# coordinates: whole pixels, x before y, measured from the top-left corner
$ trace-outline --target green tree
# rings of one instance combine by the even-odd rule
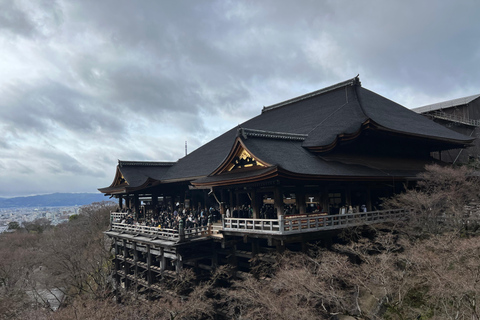
[[[15,230],[20,228],[20,226],[18,222],[14,221],[10,222],[8,224],[8,230]]]

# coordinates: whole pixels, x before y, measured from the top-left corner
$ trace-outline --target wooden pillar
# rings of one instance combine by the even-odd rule
[[[299,214],[305,214],[306,212],[306,211],[305,190],[303,186],[299,187],[297,187],[295,192],[296,196],[296,204],[298,211]]]
[[[226,201],[225,190],[222,189],[220,192],[220,203],[221,201],[220,208],[220,213],[222,217],[224,216],[226,211],[225,204]]]
[[[125,239],[123,239],[124,257],[124,273],[125,277],[124,279],[125,283],[125,287],[127,290],[130,286],[130,281],[127,276],[129,274],[130,270],[129,263],[127,260],[127,258],[129,258],[128,248],[127,247],[127,243]]]
[[[137,222],[140,217],[139,212],[140,207],[139,198],[138,194],[134,194],[134,205],[135,219]]]
[[[284,214],[284,210],[283,195],[281,187],[278,186],[274,188],[274,210],[276,211],[277,215],[277,217]]]
[[[345,201],[347,206],[346,210],[348,211],[348,207],[352,205],[351,198],[351,186],[349,183],[346,185],[345,192]]]
[[[166,261],[164,252],[164,248],[162,247],[160,247],[160,268],[163,274],[164,269],[165,271],[166,265]]]
[[[329,203],[328,192],[328,188],[326,187],[325,186],[322,190],[322,194],[321,201],[323,209],[323,210],[321,211],[329,213]]]
[[[218,265],[218,252],[215,247],[215,243],[213,241],[211,245],[213,247],[211,248],[212,254],[212,259],[211,266],[214,270]]]
[[[255,219],[259,219],[260,217],[261,202],[262,200],[261,194],[257,193],[257,191],[255,188],[251,193],[251,199],[252,197],[251,204],[253,211],[253,218]]]
[[[280,240],[276,240],[276,247],[277,253],[281,253],[280,254],[284,252],[286,247],[285,246],[284,242]]]
[[[138,257],[137,244],[134,240],[133,244],[133,248],[134,258],[133,256],[134,262],[134,274],[136,281],[138,278]]]
[[[131,209],[131,206],[130,195],[126,195],[125,202],[125,207]]]
[[[152,258],[150,250],[150,245],[148,244],[146,245],[147,255],[147,279],[148,287],[150,287],[153,281],[152,280],[152,274],[151,270]]]
[[[176,270],[177,273],[181,272],[183,269],[183,264],[182,257],[178,252],[176,255],[176,262],[175,266]]]
[[[118,197],[119,204],[117,205],[119,205],[119,209],[122,210],[123,208],[123,199],[121,195]]]
[[[232,216],[233,212],[234,203],[233,190],[231,189],[229,189],[229,205],[230,213]]]
[[[115,278],[116,286],[119,287],[120,283],[120,277],[118,273],[119,270],[120,272],[120,262],[118,256],[120,253],[117,241],[119,240],[116,238],[114,238],[115,257]]]
[[[209,206],[208,208],[208,194],[207,190],[204,189],[203,192],[204,204],[203,208],[205,208],[208,213]]]
[[[156,208],[158,204],[158,194],[156,193],[152,193],[151,199],[152,209],[153,214],[157,213],[156,212]]]
[[[238,210],[241,204],[240,192],[236,192],[235,195],[235,205],[237,208]]]
[[[259,252],[259,246],[258,239],[252,238],[251,241],[251,247],[252,253],[252,257],[256,256]]]

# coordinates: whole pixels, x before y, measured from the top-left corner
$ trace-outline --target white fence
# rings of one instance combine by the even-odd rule
[[[122,213],[111,212],[111,225],[110,230],[122,233],[145,236],[152,238],[157,238],[165,240],[177,241],[183,241],[187,239],[195,238],[210,235],[211,233],[211,227],[207,226],[196,227],[192,228],[184,229],[186,228],[174,229],[163,228],[117,222],[114,221],[121,221],[123,217],[119,217]]]
[[[339,229],[351,227],[378,223],[397,220],[405,216],[410,211],[407,209],[397,209],[395,210],[387,210],[336,215],[319,215],[315,216],[303,215],[298,215],[290,217],[281,216],[277,219],[254,219],[232,218],[224,218],[223,223],[223,231],[270,234],[292,234],[317,231]]]
[[[338,229],[398,220],[405,216],[410,211],[407,209],[396,209],[394,210],[387,210],[347,214],[335,215],[307,215],[281,216],[277,219],[254,219],[232,218],[224,218],[222,222],[222,227],[223,231],[246,233],[277,234],[284,235]],[[122,221],[124,214],[111,212],[111,231],[163,239],[177,242],[204,236],[208,236],[212,234],[211,226],[205,226],[186,229],[182,228],[178,229],[170,229],[139,225],[122,223],[115,221]]]

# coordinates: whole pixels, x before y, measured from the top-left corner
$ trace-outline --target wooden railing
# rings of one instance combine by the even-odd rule
[[[128,214],[129,213],[115,212],[111,212],[110,215],[110,221],[111,223],[116,222],[120,222],[124,219],[125,219]]]
[[[459,123],[472,126],[480,126],[480,120],[472,119],[467,118],[451,114],[448,114],[444,112],[440,111],[432,111],[427,114],[427,115],[431,115],[432,117],[440,119]]]
[[[224,218],[223,223],[223,230],[227,231],[251,233],[274,234],[290,234],[319,231],[326,230],[339,229],[357,226],[373,224],[390,221],[394,221],[403,217],[410,211],[406,209],[397,209],[393,210],[386,210],[337,215],[299,216],[289,217],[281,216],[277,219],[254,219],[232,218]]]
[[[158,238],[164,240],[168,240],[177,242],[184,241],[189,239],[207,236],[211,234],[211,226],[204,226],[192,228],[188,228],[171,229],[131,224],[115,222],[111,223],[110,231],[114,231],[122,233],[130,234],[138,236],[145,236],[151,238]]]
[[[222,222],[222,227],[223,231],[246,233],[277,234],[284,235],[338,229],[347,228],[357,226],[373,224],[397,220],[402,218],[410,211],[407,209],[396,209],[394,210],[387,210],[335,215],[309,215],[281,216],[277,219],[255,219],[233,218],[224,218]],[[212,234],[212,225],[193,228],[187,228],[171,229],[116,222],[124,214],[120,213],[111,213],[111,231],[124,233],[179,242],[194,238],[208,236]]]

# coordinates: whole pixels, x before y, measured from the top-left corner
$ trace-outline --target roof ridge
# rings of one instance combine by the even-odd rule
[[[306,99],[328,92],[333,91],[333,90],[347,86],[356,86],[354,85],[362,86],[358,75],[351,79],[335,84],[331,86],[302,95],[279,103],[268,106],[263,106],[262,113],[281,107],[286,105]]]
[[[125,166],[162,166],[169,167],[167,166],[172,166],[177,162],[157,161],[126,161],[118,160],[118,163],[120,167]]]
[[[303,141],[309,136],[306,134],[302,134],[282,132],[278,132],[262,130],[245,128],[238,128],[237,136],[242,136],[245,140],[249,137],[265,138],[276,139],[292,140],[299,141]]]
[[[416,112],[419,113],[432,111],[440,109],[449,108],[469,103],[474,100],[480,97],[480,94],[476,94],[463,97],[448,100],[435,103],[421,106],[420,107],[412,108],[411,110]]]

